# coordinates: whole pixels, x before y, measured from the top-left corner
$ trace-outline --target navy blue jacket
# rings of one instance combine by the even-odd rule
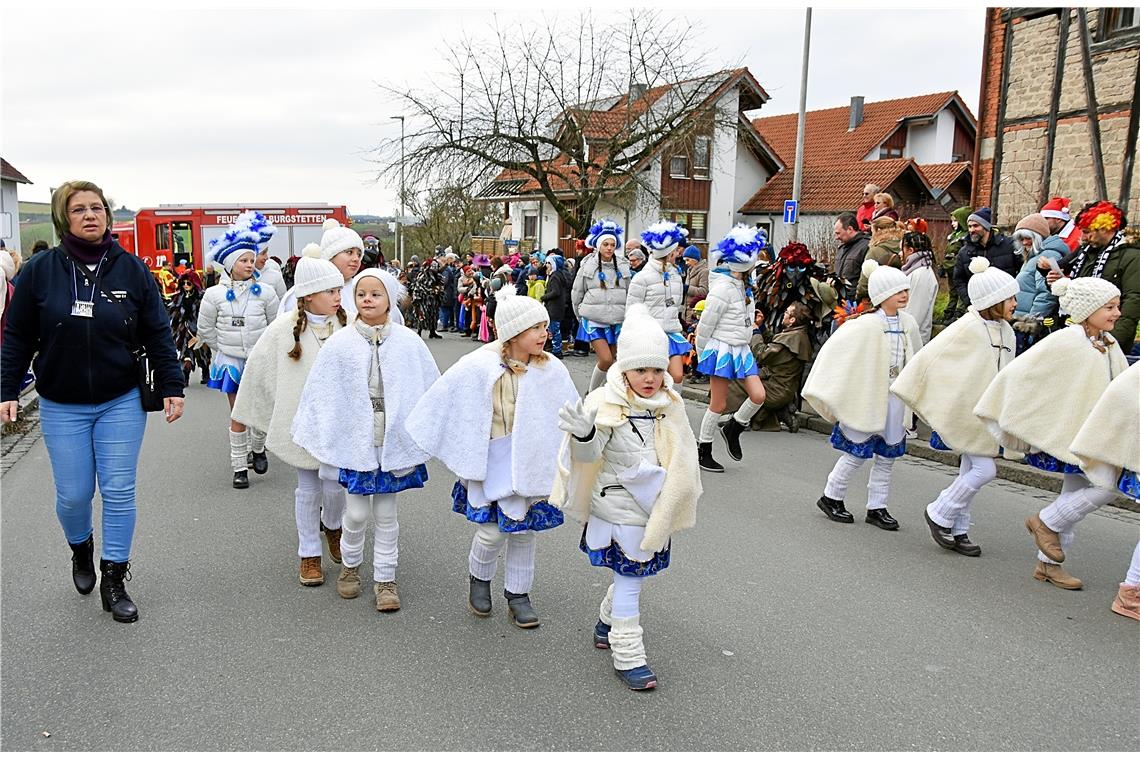
[[[34,256],[22,269],[15,291],[6,311],[6,325],[0,357],[0,401],[17,400],[20,383],[33,359],[38,394],[56,403],[97,404],[117,398],[137,387],[138,378],[123,311],[96,290],[92,318],[71,316],[77,288],[80,300],[88,300],[91,289],[61,246]],[[136,324],[137,339],[146,347],[162,397],[183,396],[183,378],[174,345],[169,320],[156,282],[143,261],[125,251],[115,242],[100,269],[100,284],[119,299]]]
[[[972,257],[983,257],[988,259],[991,265],[1006,272],[1016,280],[1025,258],[1015,251],[1013,239],[992,230],[984,247],[973,243],[967,235],[958,252],[953,273],[955,285],[958,290],[960,300],[966,304],[970,303],[968,292],[968,281],[972,276],[969,266]]]

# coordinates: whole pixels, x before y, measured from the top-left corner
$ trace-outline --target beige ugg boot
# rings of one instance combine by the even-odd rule
[[[1060,543],[1060,538],[1058,534],[1047,527],[1037,514],[1026,519],[1025,524],[1027,529],[1033,537],[1037,548],[1047,557],[1051,560],[1058,563],[1064,562],[1065,555]]]
[[[1118,592],[1111,606],[1112,611],[1123,616],[1128,617],[1140,621],[1140,585],[1129,585],[1122,582],[1119,586]]]
[[[1038,561],[1033,575],[1035,579],[1047,582],[1060,588],[1068,590],[1080,590],[1083,586],[1082,581],[1072,576],[1060,565]]]

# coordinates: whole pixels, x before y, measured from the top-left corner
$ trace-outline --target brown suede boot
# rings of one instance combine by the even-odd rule
[[[1060,563],[1064,562],[1065,554],[1061,547],[1059,535],[1050,529],[1043,523],[1038,515],[1033,515],[1025,521],[1026,528],[1032,534],[1037,547],[1044,555],[1055,562]]]
[[[1140,585],[1129,585],[1122,582],[1119,586],[1118,592],[1111,606],[1112,611],[1123,616],[1140,621]]]
[[[335,564],[342,564],[342,558],[340,545],[342,529],[330,529],[322,524],[321,528],[326,540],[330,557]]]
[[[375,582],[374,589],[376,600],[376,610],[382,612],[393,612],[400,609],[400,601],[397,590],[397,586],[395,581],[388,582]]]
[[[1083,586],[1082,581],[1072,576],[1061,566],[1038,561],[1033,575],[1035,579],[1047,582],[1060,588],[1068,590],[1080,590]]]
[[[300,564],[300,570],[299,579],[302,586],[318,586],[323,584],[325,580],[323,573],[320,557],[306,557],[301,559]]]
[[[359,595],[361,584],[358,569],[358,567],[351,567],[343,566],[337,581],[337,589],[338,593],[342,598],[347,599],[355,598]]]

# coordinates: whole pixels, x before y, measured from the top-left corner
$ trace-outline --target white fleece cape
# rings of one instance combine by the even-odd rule
[[[886,324],[876,312],[869,312],[856,318],[847,320],[822,346],[804,387],[803,396],[820,415],[830,423],[840,422],[848,428],[858,431],[881,431],[886,423],[890,380],[889,373],[891,349],[888,337],[884,332]],[[922,344],[917,323],[911,315],[900,311],[898,315],[904,334],[904,366],[910,362]]]
[[[380,369],[383,385],[385,408],[384,442],[378,462],[372,432],[373,413],[369,390],[370,345],[351,324],[327,339],[317,358],[306,382],[292,426],[293,440],[320,462],[337,468],[370,472],[379,469],[390,472],[412,468],[427,462],[430,455],[414,443],[406,428],[406,420],[413,407],[439,377],[438,367],[424,343],[411,329],[392,323],[389,336],[380,346]]]
[[[1116,489],[1122,467],[1140,474],[1140,363],[1136,363],[1116,377],[1101,396],[1072,442],[1070,449],[1077,458],[1082,469],[1093,484],[1108,489]]]
[[[462,480],[486,481],[492,417],[492,391],[495,383],[506,370],[501,359],[501,342],[495,341],[467,354],[446,371],[442,376],[419,400],[407,420],[407,429],[415,443],[424,451],[437,458]],[[528,497],[547,496],[552,486],[561,436],[558,427],[558,411],[565,402],[577,402],[579,395],[564,364],[548,354],[548,360],[542,364],[530,363],[520,379],[512,438],[511,472],[514,494]]]
[[[318,355],[314,342],[302,336],[302,353],[297,361],[287,355],[294,347],[293,331],[297,318],[296,310],[279,315],[260,337],[247,360],[231,417],[238,422],[267,432],[266,447],[288,465],[309,470],[317,469],[320,463],[293,442],[291,428],[306,381]],[[328,318],[336,331],[342,328],[334,315]]]
[[[663,548],[674,533],[695,525],[697,503],[702,493],[702,485],[699,472],[696,441],[687,419],[684,401],[674,391],[667,389],[672,402],[661,410],[663,416],[654,427],[655,446],[660,464],[666,471],[664,483],[648,519],[640,548],[644,551],[657,551]],[[551,502],[579,522],[587,523],[595,483],[604,463],[604,454],[593,463],[574,462],[569,454],[569,434],[563,434],[557,475],[551,495]],[[623,424],[629,411],[629,404],[615,403],[609,384],[592,391],[584,400],[586,410],[598,410],[595,426],[611,428]]]
[[[998,457],[999,447],[983,422],[973,415],[973,409],[998,371],[1014,358],[1015,336],[1009,324],[1003,320],[990,327],[972,306],[968,312],[936,336],[908,362],[889,390],[899,398],[933,429],[955,452],[988,457]],[[993,343],[1006,347],[1008,351],[994,348]]]
[[[1127,370],[1127,362],[1118,344],[1114,342],[1103,355],[1090,342],[1079,323],[1053,333],[1034,345],[999,372],[987,388],[974,410],[998,442],[1008,450],[1020,452],[1043,451],[1062,461],[1079,466],[1078,457],[1069,450],[1076,435],[1112,379]]]

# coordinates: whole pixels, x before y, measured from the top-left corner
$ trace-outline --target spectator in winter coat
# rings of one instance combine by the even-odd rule
[[[1042,257],[1058,261],[1069,254],[1068,245],[1057,235],[1049,233],[1050,227],[1043,215],[1035,213],[1027,216],[1018,222],[1013,236],[1015,241],[1020,245],[1026,260],[1016,278],[1019,286],[1015,316],[1022,317],[1029,315],[1042,318],[1054,315],[1057,309],[1057,297],[1052,294],[1046,281],[1047,265],[1044,271],[1038,268]]]
[[[845,213],[837,218],[834,224],[834,234],[839,246],[834,262],[834,279],[833,286],[837,291],[840,300],[855,300],[857,284],[861,275],[861,268],[870,245],[870,236],[862,228],[855,214]]]
[[[958,283],[955,278],[956,256],[966,239],[967,233],[967,221],[972,209],[964,206],[956,209],[951,213],[950,227],[940,271],[940,276],[946,278],[948,282],[948,301],[940,321],[941,324],[951,324],[964,310],[966,305],[962,304],[960,309],[958,301],[959,297]]]
[[[880,187],[872,183],[869,183],[864,186],[862,197],[862,202],[854,215],[856,222],[856,229],[865,232],[869,231],[869,224],[875,211],[874,195],[882,191]]]
[[[1014,249],[1012,240],[993,229],[991,210],[987,207],[983,207],[970,214],[967,220],[967,238],[957,255],[954,274],[960,302],[964,304],[970,304],[967,286],[971,273],[968,266],[973,257],[984,257],[994,266],[1016,278],[1022,263],[1021,257]]]
[[[925,233],[911,231],[904,234],[901,244],[901,253],[903,260],[902,271],[910,280],[909,299],[904,311],[913,316],[918,324],[923,346],[930,341],[932,330],[932,318],[934,303],[938,290],[938,280],[932,269],[933,261],[933,253],[930,239]]]
[[[693,245],[689,245],[684,252],[682,258],[688,261],[689,266],[683,277],[685,306],[682,316],[687,323],[694,320],[694,306],[706,297],[708,290],[709,273],[707,263],[701,256],[700,249]]]
[[[631,272],[636,273],[643,269],[647,261],[647,255],[643,247],[639,245],[630,248],[627,244],[627,255]]]
[[[901,242],[904,231],[903,227],[894,220],[886,216],[882,216],[871,222],[871,232],[870,245],[865,258],[876,261],[880,266],[885,266],[901,269],[904,261],[901,249]],[[859,277],[856,293],[856,300],[861,301],[868,297],[868,275],[861,271]]]
[[[444,265],[440,271],[440,275],[443,285],[443,298],[440,309],[439,318],[441,330],[453,332],[457,332],[456,318],[458,307],[458,287],[459,271],[457,265],[458,257],[453,253],[446,253],[443,258]]]
[[[889,193],[879,192],[874,195],[874,210],[872,216],[872,221],[885,217],[888,217],[895,221],[899,221],[899,215],[896,209],[895,211],[893,198]]]
[[[574,283],[573,278],[566,265],[566,260],[559,249],[553,249],[546,257],[547,278],[545,290],[540,299],[546,308],[548,316],[548,331],[551,336],[553,355],[562,359],[562,324],[570,304],[570,298]]]

